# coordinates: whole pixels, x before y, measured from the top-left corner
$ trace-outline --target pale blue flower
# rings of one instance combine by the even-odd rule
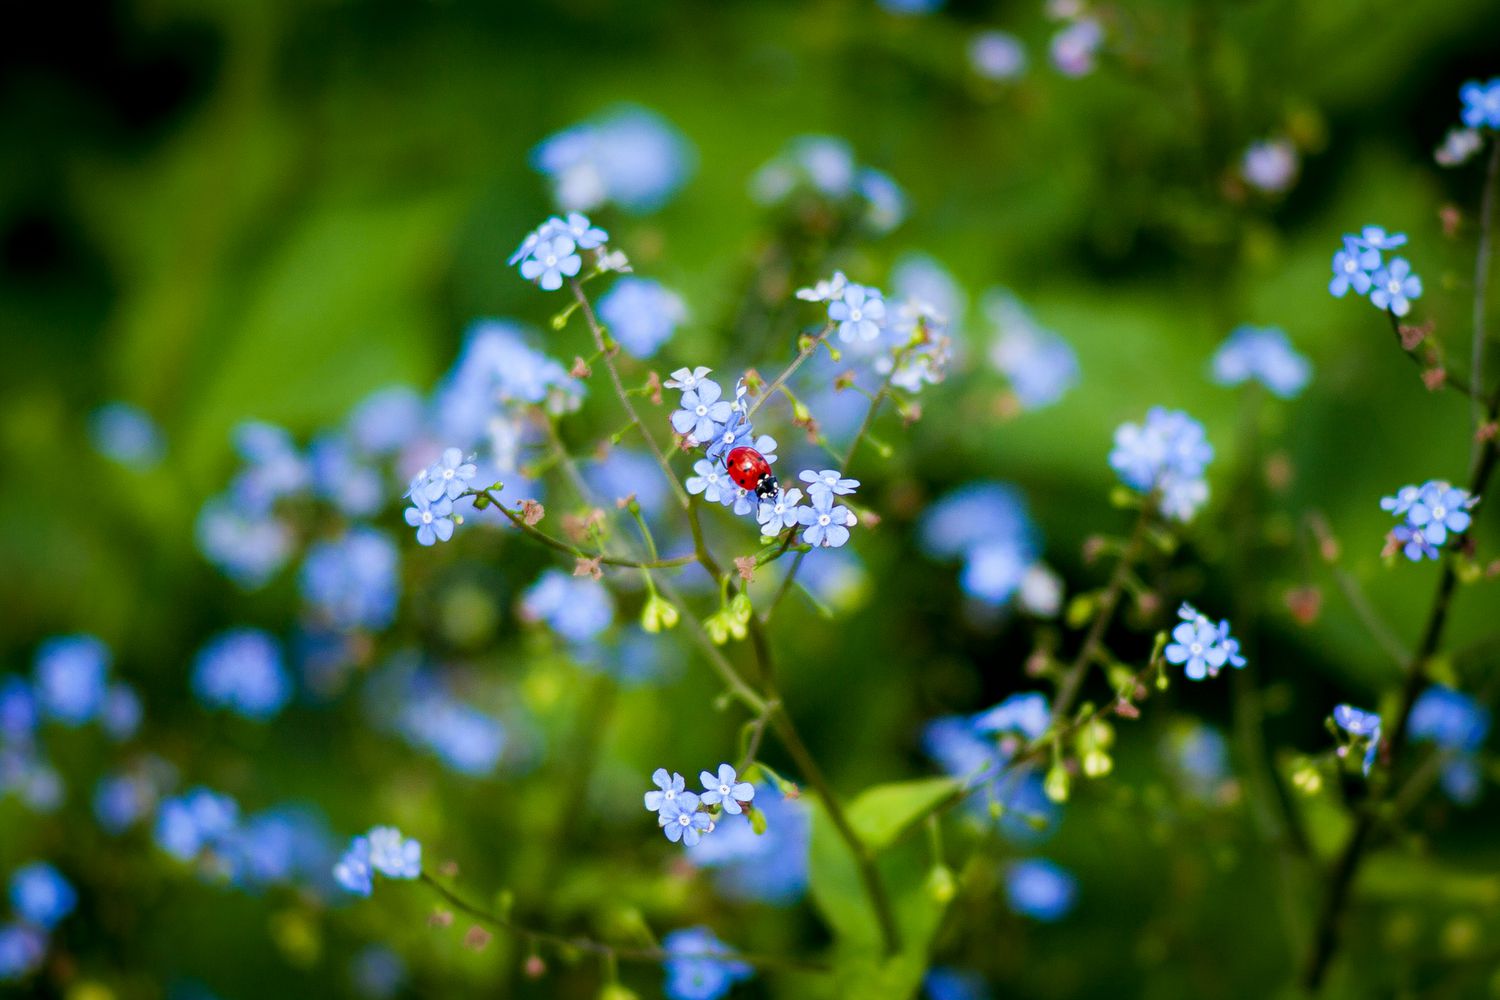
[[[242,628],[222,633],[211,640],[200,650],[193,667],[192,682],[194,693],[209,708],[227,708],[253,721],[265,721],[278,714],[292,695],[292,681],[284,666],[275,638],[260,629]]]
[[[0,926],[0,982],[10,982],[20,980],[39,968],[46,954],[47,944],[46,935],[38,929],[18,923]]]
[[[697,444],[705,444],[715,439],[720,430],[735,415],[732,402],[722,399],[722,387],[715,381],[698,378],[693,387],[684,391],[677,410],[671,414],[671,424],[678,433],[690,437]]]
[[[1143,425],[1126,424],[1117,429],[1109,461],[1125,484],[1141,492],[1158,491],[1163,513],[1177,520],[1188,520],[1207,498],[1208,490],[1202,475],[1214,451],[1206,440],[1202,425],[1183,412],[1152,407]]]
[[[730,957],[733,953],[706,928],[699,927],[671,932],[663,938],[662,945],[669,956],[664,963],[667,975],[664,991],[668,1000],[722,1000],[736,983],[750,979],[754,975],[751,966]]]
[[[48,718],[75,727],[91,720],[102,710],[107,690],[107,677],[111,656],[109,649],[101,640],[89,635],[74,635],[49,639],[38,648],[35,661],[35,688],[38,705]]]
[[[688,478],[685,483],[686,491],[692,495],[702,494],[708,503],[723,503],[725,498],[732,496],[735,486],[721,464],[705,459],[699,459],[694,465],[695,475]]]
[[[452,537],[454,529],[453,510],[453,502],[445,497],[435,501],[428,501],[420,491],[414,498],[414,506],[405,509],[404,518],[409,525],[416,528],[416,538],[420,545],[430,546],[439,541],[448,541]]]
[[[1024,76],[1028,62],[1026,51],[1020,40],[1009,33],[997,30],[981,31],[971,39],[968,49],[970,65],[979,76],[998,82],[1008,82]]]
[[[711,368],[700,366],[692,369],[686,367],[678,369],[671,373],[671,377],[662,384],[667,388],[678,388],[686,391],[696,389],[705,376],[712,372]]]
[[[1028,409],[1045,407],[1058,401],[1076,384],[1079,377],[1079,366],[1076,354],[1070,344],[1057,333],[1042,326],[1020,300],[1006,289],[994,289],[985,295],[984,311],[998,332],[989,350],[990,362],[1007,378],[1017,401]]]
[[[342,536],[309,546],[300,575],[301,595],[320,617],[339,630],[387,628],[394,619],[400,593],[399,558],[395,545],[386,535],[369,528],[356,526]]]
[[[348,892],[365,897],[370,896],[373,890],[373,871],[370,861],[370,842],[366,836],[358,836],[352,840],[349,848],[333,868],[333,876],[336,882]]]
[[[143,714],[143,707],[140,699],[132,687],[122,681],[109,685],[99,719],[102,728],[114,740],[121,741],[131,738],[138,730]]]
[[[618,279],[610,290],[601,297],[598,304],[599,317],[629,354],[638,358],[651,358],[686,319],[686,308],[680,296],[651,279],[626,276]]]
[[[1165,647],[1164,656],[1169,663],[1184,666],[1186,676],[1194,681],[1217,675],[1221,668],[1234,657],[1236,667],[1242,667],[1246,661],[1238,654],[1239,644],[1230,638],[1227,621],[1216,625],[1190,605],[1184,602],[1179,611],[1180,622],[1172,631],[1172,642]]]
[[[755,789],[752,784],[738,780],[736,769],[728,763],[724,763],[719,766],[717,774],[705,770],[700,773],[700,780],[704,788],[699,798],[703,804],[709,806],[719,805],[727,814],[738,815],[742,813],[742,805],[751,801],[755,795]]]
[[[1419,498],[1422,492],[1420,486],[1408,485],[1400,488],[1394,495],[1383,498],[1380,502],[1381,509],[1397,515],[1404,515]]]
[[[775,495],[761,500],[757,513],[757,519],[765,534],[775,534],[800,523],[797,508],[804,496],[800,489],[794,487],[789,489],[778,489]]]
[[[825,490],[813,492],[811,496],[812,506],[797,508],[799,522],[803,525],[802,538],[806,543],[815,547],[837,548],[845,544],[850,536],[849,527],[857,523],[854,516],[846,507],[834,505],[834,493]]]
[[[1029,740],[1038,740],[1047,730],[1051,721],[1051,710],[1047,696],[1039,692],[1026,692],[1012,695],[993,707],[977,715],[973,720],[973,726],[978,732],[992,734],[1017,733]]]
[[[588,217],[578,212],[570,212],[565,219],[554,216],[540,227],[540,234],[542,239],[559,236],[565,236],[573,240],[579,249],[596,249],[604,245],[608,239],[608,233],[594,225]]]
[[[535,621],[543,621],[564,639],[576,644],[585,644],[596,638],[608,628],[614,617],[614,605],[609,593],[601,582],[587,577],[575,577],[559,569],[549,569],[522,596],[520,610],[523,617]]]
[[[885,304],[879,290],[851,283],[845,287],[841,298],[830,303],[828,309],[829,319],[837,324],[839,338],[844,342],[871,341],[878,337],[886,316]]]
[[[408,386],[397,385],[377,390],[362,400],[351,413],[346,424],[349,435],[357,448],[366,455],[383,456],[397,453],[410,444],[423,429],[425,404],[420,394]]]
[[[1366,747],[1362,765],[1364,774],[1368,775],[1374,763],[1380,742],[1382,725],[1380,715],[1368,712],[1347,704],[1340,704],[1333,710],[1333,718],[1336,725],[1350,735],[1356,743],[1363,741]],[[1344,753],[1344,748],[1340,748],[1340,755]]]
[[[1280,194],[1290,188],[1296,177],[1299,164],[1299,159],[1296,147],[1287,139],[1273,139],[1253,143],[1246,149],[1241,161],[1241,174],[1249,185],[1269,194]]]
[[[75,909],[77,901],[77,894],[71,883],[53,866],[44,862],[34,862],[20,867],[12,874],[9,885],[9,896],[13,910],[24,921],[43,930],[51,930]]]
[[[1423,531],[1406,524],[1401,524],[1392,529],[1389,537],[1410,561],[1419,562],[1425,559],[1440,559],[1440,552],[1427,538]]]
[[[726,460],[728,453],[736,448],[753,445],[754,431],[743,410],[735,410],[726,423],[716,429],[716,435],[707,441],[699,442],[707,445],[705,453],[709,459],[722,463]]]
[[[442,499],[454,500],[463,494],[477,473],[477,468],[474,463],[465,460],[461,448],[451,447],[444,450],[440,458],[427,469],[422,488],[426,500],[433,503]]]
[[[1410,507],[1406,514],[1409,525],[1421,531],[1432,545],[1441,546],[1445,543],[1449,532],[1462,533],[1470,526],[1472,519],[1468,510],[1475,502],[1465,490],[1452,487],[1442,481],[1431,481],[1422,487],[1419,497]]]
[[[1237,327],[1215,353],[1212,362],[1213,380],[1219,384],[1228,386],[1239,385],[1253,379],[1259,381],[1280,398],[1292,398],[1302,391],[1310,377],[1310,366],[1307,359],[1293,349],[1284,331],[1276,327],[1246,326]]]
[[[712,869],[715,889],[720,896],[733,901],[753,901],[785,906],[796,902],[804,896],[808,882],[811,818],[805,801],[785,798],[775,787],[767,784],[755,788],[755,805],[765,822],[765,831],[758,834],[750,823],[721,824],[686,857],[692,865]]]
[[[1410,301],[1421,297],[1423,289],[1420,278],[1411,272],[1409,263],[1403,258],[1393,258],[1388,266],[1377,271],[1371,276],[1372,284],[1370,300],[1377,308],[1388,310],[1397,317],[1404,317],[1410,310]]]
[[[564,277],[575,277],[581,269],[581,257],[577,254],[574,240],[566,236],[559,235],[551,238],[539,240],[520,264],[520,273],[528,280],[534,281],[544,290],[552,291],[561,288]]]
[[[820,494],[853,495],[861,484],[858,480],[843,477],[839,470],[825,469],[820,471],[805,470],[799,473],[799,479],[808,485],[809,496],[815,498]]]
[[[421,875],[421,845],[416,839],[404,837],[395,827],[379,826],[371,829],[366,835],[369,845],[369,865],[377,872],[394,879],[414,879]]]
[[[1379,252],[1400,248],[1408,242],[1406,234],[1389,234],[1383,227],[1371,225],[1363,227],[1359,235],[1346,237],[1346,244]]]
[[[706,833],[712,830],[713,822],[708,813],[698,811],[699,798],[695,793],[683,791],[671,801],[665,804],[658,814],[658,822],[668,840],[674,843],[681,842],[686,847],[695,847]]]
[[[1049,52],[1053,65],[1065,76],[1076,78],[1090,74],[1095,66],[1098,51],[1104,40],[1103,28],[1098,21],[1090,17],[1083,17],[1057,31],[1051,40]]]
[[[93,413],[90,422],[91,437],[95,447],[102,455],[120,464],[136,470],[147,470],[159,464],[165,451],[165,444],[160,430],[147,413],[139,408],[123,402],[105,404]]]
[[[681,774],[674,772],[669,773],[665,768],[659,768],[652,774],[652,779],[658,790],[644,792],[644,804],[646,809],[653,812],[660,813],[676,801],[685,792],[685,779]]]
[[[640,107],[624,105],[547,137],[531,153],[532,166],[550,179],[557,204],[566,211],[589,211],[609,202],[635,214],[653,211],[662,206],[678,191],[694,169],[694,151],[685,138],[660,115]]]
[[[1055,922],[1066,916],[1073,908],[1077,894],[1077,880],[1065,870],[1049,861],[1037,858],[1015,862],[1008,866],[1005,873],[1005,883],[1007,899],[1012,909],[1020,914],[1042,922]]]
[[[1488,735],[1490,727],[1490,712],[1472,698],[1452,688],[1441,685],[1433,685],[1425,690],[1413,705],[1409,721],[1409,732],[1413,740],[1430,742],[1445,750],[1460,752],[1474,752],[1481,748]]]
[[[225,846],[235,832],[239,819],[239,808],[234,799],[206,788],[199,787],[179,796],[163,800],[158,811],[154,836],[161,848],[180,860],[190,861],[206,850],[217,850]]]
[[[1460,95],[1463,105],[1461,116],[1463,123],[1470,128],[1486,128],[1500,130],[1500,77],[1495,77],[1486,82],[1474,81],[1467,82],[1460,88]]]

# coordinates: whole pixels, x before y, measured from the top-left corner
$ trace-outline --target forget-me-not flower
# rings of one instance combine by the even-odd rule
[[[819,471],[805,470],[799,473],[799,479],[808,485],[808,494],[814,498],[823,493],[838,495],[851,495],[859,488],[860,481],[843,477],[839,470],[826,469]]]
[[[367,835],[369,846],[369,863],[373,869],[390,878],[401,879],[414,879],[421,875],[421,845],[416,839],[403,837],[397,828],[385,826],[371,828]]]
[[[1371,276],[1372,286],[1369,294],[1371,303],[1383,310],[1387,309],[1397,317],[1404,317],[1410,310],[1410,301],[1421,297],[1423,289],[1420,278],[1411,272],[1409,261],[1399,257],[1393,259],[1388,266],[1377,271]]]
[[[534,281],[544,290],[552,291],[561,288],[564,277],[575,277],[581,269],[581,257],[575,252],[576,246],[573,239],[564,235],[558,235],[548,239],[541,239],[534,246],[527,257],[520,262],[520,273],[528,280]]]
[[[678,388],[685,391],[695,389],[703,378],[710,373],[713,369],[703,366],[690,369],[685,367],[675,370],[663,384],[667,388]]]
[[[670,420],[675,431],[691,438],[696,444],[704,444],[713,440],[721,427],[725,425],[734,414],[733,402],[722,399],[722,388],[717,382],[700,378],[694,378],[694,386],[684,391],[677,410],[672,413]]]
[[[685,791],[680,793],[670,802],[666,803],[658,814],[658,822],[668,840],[674,843],[681,842],[688,848],[696,846],[707,832],[711,831],[713,823],[708,813],[698,811],[699,795]]]
[[[71,883],[53,866],[44,862],[33,862],[18,869],[11,875],[9,896],[13,910],[25,922],[45,930],[53,928],[73,911],[77,902],[77,894]]]
[[[715,774],[705,770],[700,773],[700,779],[705,790],[699,796],[702,803],[709,806],[720,805],[726,813],[737,815],[742,812],[742,803],[748,803],[754,798],[755,789],[752,784],[738,780],[736,769],[728,763],[722,763]]]
[[[1221,621],[1217,625],[1191,605],[1184,603],[1179,610],[1180,623],[1172,631],[1172,640],[1163,651],[1168,663],[1184,666],[1188,679],[1200,680],[1217,675],[1226,663],[1237,668],[1243,667],[1246,661],[1239,653],[1239,643],[1230,636],[1228,622]]]
[[[1470,128],[1486,128],[1500,130],[1500,77],[1495,77],[1486,82],[1470,81],[1461,86],[1460,95],[1463,105],[1461,116],[1463,123]]]
[[[706,928],[699,927],[675,931],[664,936],[662,944],[669,957],[664,962],[667,977],[664,991],[669,1000],[718,1000],[727,995],[735,983],[750,979],[754,972],[749,965],[732,958],[730,950]]]
[[[673,772],[669,773],[665,768],[659,768],[652,774],[652,780],[658,789],[644,792],[644,804],[646,809],[653,812],[660,813],[670,804],[675,802],[685,791],[685,779],[681,774]]]
[[[686,317],[686,309],[680,297],[654,280],[627,276],[619,279],[599,300],[598,315],[614,336],[633,357],[650,358],[670,338]]]
[[[841,297],[831,302],[828,309],[829,319],[838,325],[838,336],[844,342],[871,341],[878,337],[886,316],[886,308],[880,290],[850,282],[843,290]]]
[[[1040,692],[1024,692],[1009,696],[997,705],[976,715],[971,722],[975,730],[982,733],[999,734],[1013,733],[1022,735],[1028,740],[1038,740],[1048,729],[1051,719],[1051,711],[1047,696]]]
[[[1280,398],[1293,398],[1304,388],[1311,374],[1308,360],[1293,349],[1284,331],[1276,327],[1246,326],[1237,327],[1212,358],[1212,372],[1215,383],[1228,386],[1238,385],[1253,379],[1259,381]]]
[[[107,690],[107,677],[111,656],[109,648],[97,638],[86,634],[51,638],[38,646],[35,661],[36,702],[47,717],[70,726],[80,725],[93,719],[102,708]]]
[[[1467,509],[1473,504],[1467,491],[1452,487],[1443,482],[1433,481],[1424,485],[1417,500],[1412,504],[1407,512],[1408,523],[1421,530],[1430,543],[1436,546],[1444,545],[1450,531],[1456,534],[1464,532],[1473,521]]]
[[[1077,894],[1077,881],[1070,873],[1046,859],[1035,858],[1014,862],[1006,868],[1005,883],[1007,900],[1014,912],[1042,922],[1054,922],[1066,916],[1072,910]]]
[[[192,685],[195,693],[206,706],[227,708],[251,720],[264,721],[276,715],[292,696],[292,681],[284,666],[275,639],[268,633],[260,629],[242,628],[222,633],[208,642],[198,654],[193,668]]]
[[[414,498],[415,505],[406,509],[404,515],[406,522],[417,529],[416,534],[418,543],[425,546],[433,545],[438,541],[449,541],[454,531],[453,502],[445,497],[434,501],[429,501],[421,494]]]
[[[370,861],[370,842],[366,836],[357,836],[352,840],[349,848],[333,868],[334,879],[343,889],[354,894],[366,897],[371,895],[373,888],[373,871]]]
[[[1356,742],[1365,741],[1365,751],[1362,764],[1363,773],[1368,775],[1375,760],[1381,736],[1382,723],[1379,714],[1366,711],[1348,704],[1340,704],[1333,710],[1333,718],[1336,725],[1351,736]],[[1340,755],[1344,753],[1344,748],[1340,748]]]
[[[761,499],[757,513],[757,519],[766,534],[773,534],[794,526],[800,523],[797,508],[804,496],[800,489],[794,487],[789,489],[779,489],[774,496]]]
[[[812,506],[797,508],[799,522],[803,525],[802,537],[806,543],[816,547],[836,548],[845,544],[850,536],[849,527],[856,523],[854,515],[844,506],[834,504],[834,493],[825,490],[811,493]]]
[[[469,482],[476,476],[477,468],[473,462],[466,461],[460,448],[452,447],[445,449],[440,459],[428,468],[422,488],[428,501],[437,501],[444,498],[451,500],[457,499],[468,487]]]
[[[1148,413],[1144,424],[1126,424],[1117,429],[1109,461],[1125,484],[1140,492],[1159,491],[1163,514],[1178,520],[1188,520],[1207,497],[1207,486],[1202,475],[1214,451],[1206,440],[1203,426],[1185,413],[1154,406]]]
[[[694,495],[702,494],[707,502],[722,503],[726,496],[731,496],[734,484],[720,464],[706,459],[699,459],[692,468],[696,475],[686,478],[685,487],[688,493]]]

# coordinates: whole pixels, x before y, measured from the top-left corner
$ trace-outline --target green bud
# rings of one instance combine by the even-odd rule
[[[1075,629],[1080,628],[1091,620],[1095,614],[1097,602],[1094,593],[1081,593],[1074,596],[1069,602],[1065,612],[1065,621],[1069,627]]]
[[[1044,791],[1048,798],[1056,803],[1066,802],[1069,796],[1070,780],[1068,772],[1059,761],[1049,769],[1044,782]]]
[[[767,829],[767,821],[764,812],[753,807],[745,807],[745,812],[749,817],[753,832],[757,835],[761,835],[765,833]]]
[[[957,880],[952,870],[945,865],[940,863],[934,866],[929,873],[926,882],[926,889],[931,899],[940,904],[946,904],[954,898],[957,892]]]
[[[1109,499],[1112,506],[1122,509],[1132,509],[1138,506],[1140,501],[1139,495],[1124,485],[1115,485],[1110,493]]]
[[[1084,774],[1090,778],[1098,778],[1108,774],[1112,769],[1112,758],[1102,750],[1092,750],[1084,755],[1082,759],[1082,767]]]
[[[652,593],[642,610],[641,623],[642,627],[646,632],[655,634],[664,629],[670,630],[678,624],[679,613],[676,607],[656,593]]]

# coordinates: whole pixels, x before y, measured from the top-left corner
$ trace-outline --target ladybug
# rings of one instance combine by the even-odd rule
[[[726,468],[731,479],[743,489],[755,492],[758,496],[764,498],[774,496],[779,488],[777,481],[766,458],[757,450],[746,445],[730,450],[726,457]]]

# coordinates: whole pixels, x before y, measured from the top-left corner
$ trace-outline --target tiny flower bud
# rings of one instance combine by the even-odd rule
[[[654,592],[648,599],[643,609],[641,621],[643,630],[649,633],[655,633],[675,627],[679,620],[679,613],[675,606]]]
[[[451,859],[441,862],[438,868],[439,874],[447,878],[454,878],[458,876],[460,868],[457,862]]]
[[[1476,442],[1483,443],[1495,439],[1500,432],[1500,422],[1492,421],[1482,423],[1476,430],[1475,437]]]
[[[591,368],[581,356],[576,356],[569,372],[570,376],[577,379],[587,379],[591,374]]]
[[[532,499],[522,500],[520,515],[523,523],[529,526],[535,526],[545,517],[545,507],[539,502]]]
[[[756,561],[753,556],[735,557],[734,562],[738,574],[742,580],[748,583],[753,581],[756,565]]]
[[[579,557],[576,561],[572,576],[577,577],[589,577],[595,580],[602,578],[601,557],[588,558]]]
[[[957,880],[952,870],[945,865],[939,864],[933,867],[929,873],[926,883],[926,889],[931,899],[940,904],[946,904],[952,900],[957,893]]]
[[[1049,769],[1044,782],[1044,791],[1048,798],[1056,803],[1066,802],[1069,796],[1070,780],[1066,769],[1060,762],[1055,764]]]
[[[1430,323],[1419,325],[1399,325],[1398,331],[1402,348],[1407,351],[1413,351],[1421,344],[1432,331],[1433,327]]]
[[[471,950],[480,951],[492,940],[493,936],[490,932],[476,925],[470,928],[466,933],[464,939],[464,945]]]
[[[1139,708],[1130,701],[1121,698],[1116,704],[1115,713],[1123,718],[1132,719],[1138,719],[1141,714]]]
[[[1293,617],[1299,624],[1306,626],[1315,622],[1320,615],[1322,599],[1321,590],[1314,586],[1306,586],[1289,590],[1285,596],[1285,603]]]
[[[523,972],[526,977],[533,980],[539,979],[546,974],[547,968],[545,961],[537,954],[533,954],[528,957],[523,965]]]
[[[428,919],[429,926],[436,928],[446,928],[452,925],[454,918],[452,912],[441,908],[436,908]]]
[[[662,390],[662,384],[659,376],[655,371],[651,371],[648,376],[645,388],[649,401],[654,405],[661,405],[663,401]]]
[[[1442,388],[1446,380],[1446,373],[1444,369],[1440,367],[1434,367],[1423,371],[1421,376],[1424,384],[1429,391],[1436,391]]]

